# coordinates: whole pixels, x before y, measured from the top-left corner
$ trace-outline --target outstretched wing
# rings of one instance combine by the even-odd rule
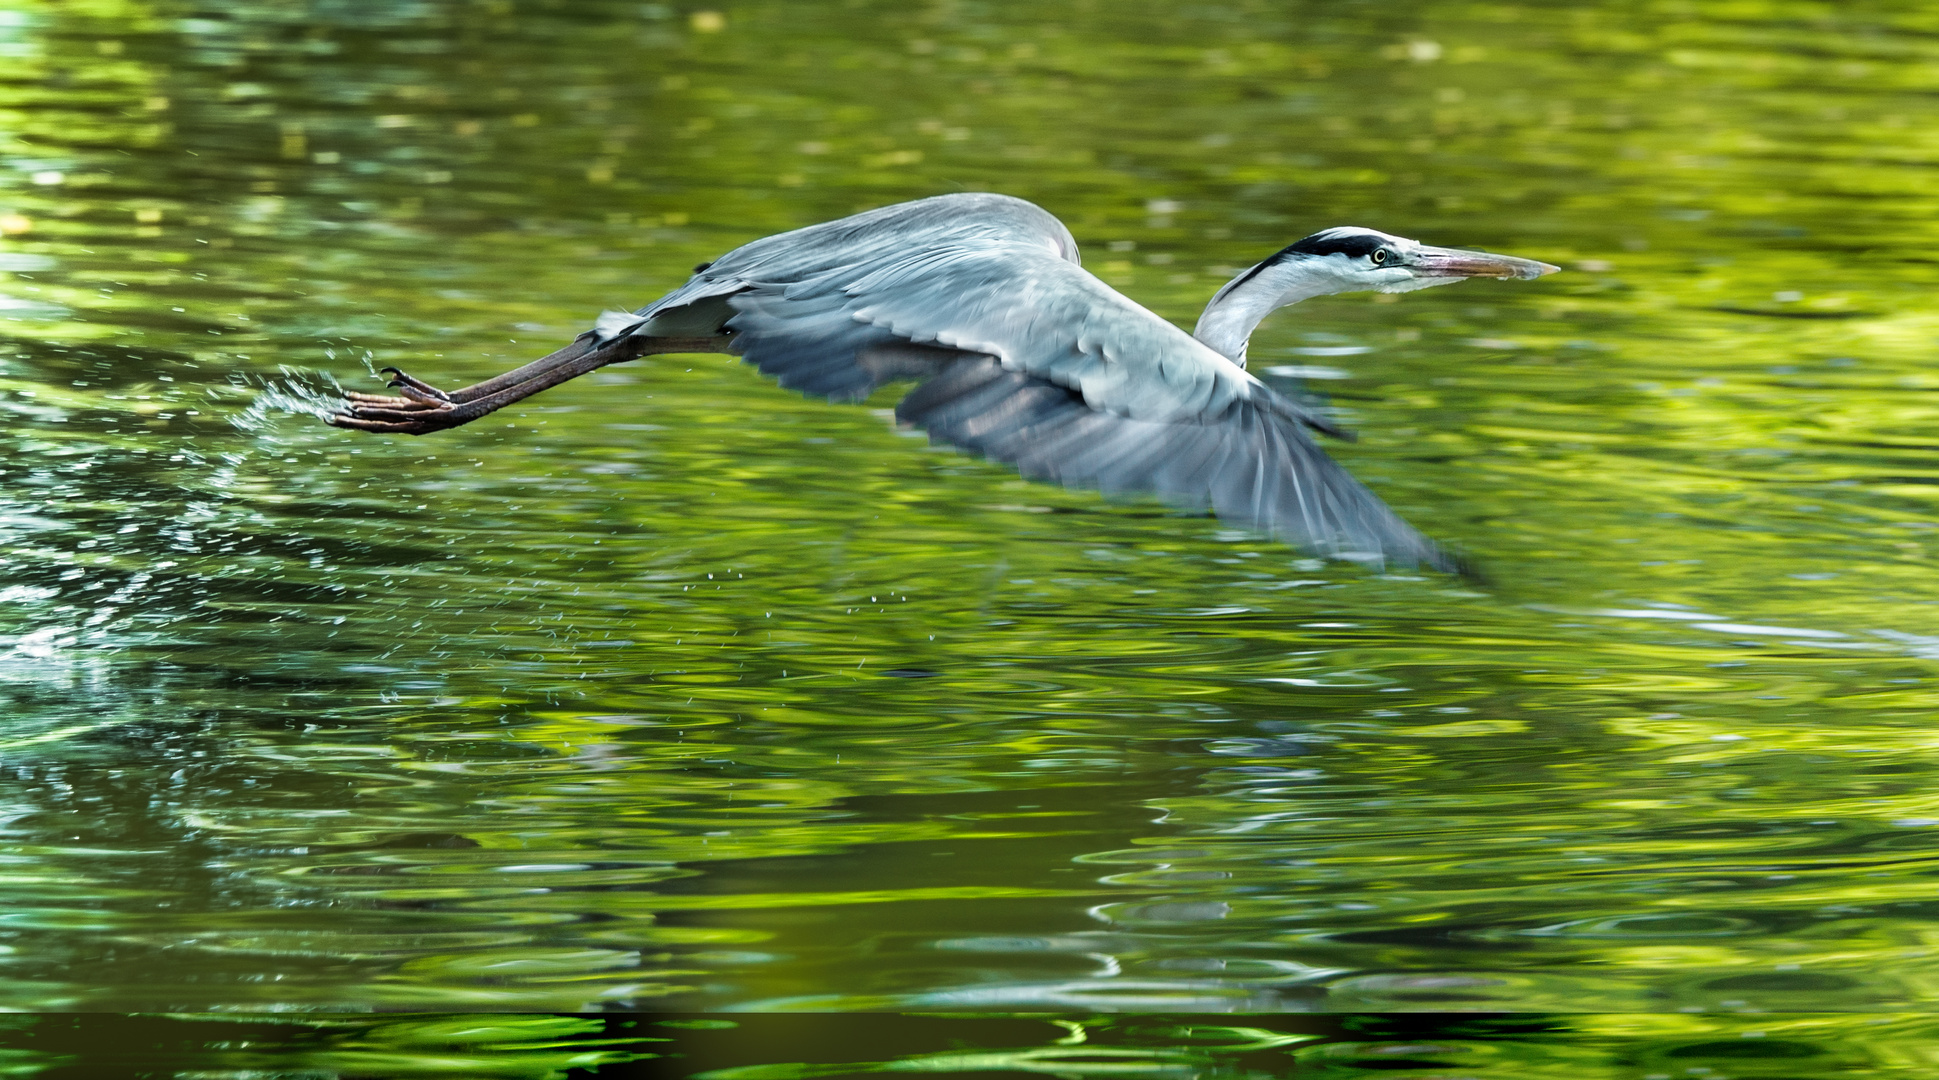
[[[1300,425],[1255,401],[1237,400],[1220,415],[1193,422],[1165,422],[1134,419],[1090,407],[1080,393],[1029,375],[1006,370],[992,357],[964,356],[912,391],[896,408],[898,420],[925,428],[933,438],[1015,466],[1024,476],[1110,492],[1153,492],[1182,505],[1212,508],[1222,520],[1251,527],[1297,545],[1339,557],[1459,570],[1459,562],[1413,528],[1318,447]]]
[[[1267,392],[1240,367],[1078,267],[1075,243],[1058,220],[1030,203],[1005,196],[972,193],[919,200],[755,241],[700,269],[686,285],[632,316],[609,316],[600,323],[602,338],[628,333],[677,336],[732,330],[742,356],[790,388],[836,400],[860,400],[882,381],[858,358],[871,347],[910,342],[996,356],[1008,370],[1025,372],[1080,391],[1095,408],[1144,419],[1168,420],[1215,414],[1236,400]]]
[[[1230,360],[1079,268],[1071,236],[1054,217],[1028,203],[1001,195],[956,195],[908,203],[756,241],[701,269],[689,283],[634,315],[602,319],[601,335],[734,332],[734,349],[784,386],[833,400],[862,400],[885,381],[927,379],[897,408],[900,419],[928,429],[932,437],[1017,466],[1026,475],[1112,491],[1150,491],[1326,553],[1448,567],[1452,561],[1323,453],[1302,428],[1331,426],[1259,382]]]

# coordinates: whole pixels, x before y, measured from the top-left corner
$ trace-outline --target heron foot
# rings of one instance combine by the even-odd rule
[[[414,378],[396,368],[386,368],[382,371],[393,376],[388,385],[399,390],[401,396],[369,394],[352,391],[344,391],[344,410],[327,418],[328,423],[337,427],[375,432],[421,434],[461,425],[477,417],[478,410],[467,409],[442,390]]]
[[[423,434],[462,425],[475,417],[462,408],[446,404],[435,408],[405,399],[388,399],[366,396],[366,400],[348,402],[345,410],[325,419],[330,425],[342,428],[385,433]],[[399,402],[396,406],[382,404],[388,401]]]
[[[425,408],[437,408],[451,403],[434,399],[426,400],[421,397],[404,397],[345,392],[343,396],[346,401],[356,405],[367,405],[377,407],[402,409]]]
[[[394,368],[384,369],[398,395],[379,395],[345,391],[342,410],[327,418],[332,426],[382,433],[424,434],[463,425],[522,399],[606,365],[664,352],[724,352],[730,339],[726,336],[652,339],[627,337],[603,344],[589,331],[553,354],[478,384],[446,392]]]

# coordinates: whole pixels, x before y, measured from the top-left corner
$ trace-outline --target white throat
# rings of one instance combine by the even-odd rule
[[[1343,260],[1336,257],[1316,257],[1297,255],[1253,268],[1228,283],[1211,299],[1194,329],[1193,337],[1243,367],[1247,361],[1247,347],[1251,333],[1273,310],[1316,296],[1368,287],[1348,277]]]

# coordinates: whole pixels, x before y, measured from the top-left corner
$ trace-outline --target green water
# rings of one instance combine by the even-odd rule
[[[601,0],[0,1],[0,1009],[199,1012],[516,1011],[1536,1014],[1558,1032],[1447,1066],[1575,1075],[1802,1020],[1785,1068],[1931,1075],[1930,1033],[1902,1018],[1939,1005],[1938,582],[1939,372],[1933,371],[1939,12],[1890,3],[773,3],[693,8]],[[972,188],[1026,196],[1065,218],[1100,276],[1185,326],[1232,271],[1319,227],[1347,223],[1551,261],[1569,272],[1539,281],[1308,301],[1254,337],[1254,366],[1298,368],[1363,437],[1333,451],[1423,530],[1474,557],[1485,582],[1325,565],[1201,517],[1037,485],[892,429],[890,391],[860,409],[799,399],[724,356],[664,357],[604,370],[468,427],[415,440],[330,430],[306,411],[387,363],[457,386],[552,350],[607,308],[636,308],[745,239],[907,198]],[[816,1059],[853,1064],[949,1049],[945,1042]],[[977,1045],[1057,1045],[1053,1027]]]

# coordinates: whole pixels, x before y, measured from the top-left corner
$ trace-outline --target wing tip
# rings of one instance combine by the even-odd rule
[[[1442,550],[1440,554],[1444,565],[1438,565],[1434,568],[1473,584],[1494,589],[1497,583],[1493,575],[1470,554],[1463,552]]]
[[[1469,553],[1444,547],[1421,535],[1416,550],[1389,556],[1386,561],[1403,568],[1431,570],[1480,585],[1493,585],[1492,577]]]

